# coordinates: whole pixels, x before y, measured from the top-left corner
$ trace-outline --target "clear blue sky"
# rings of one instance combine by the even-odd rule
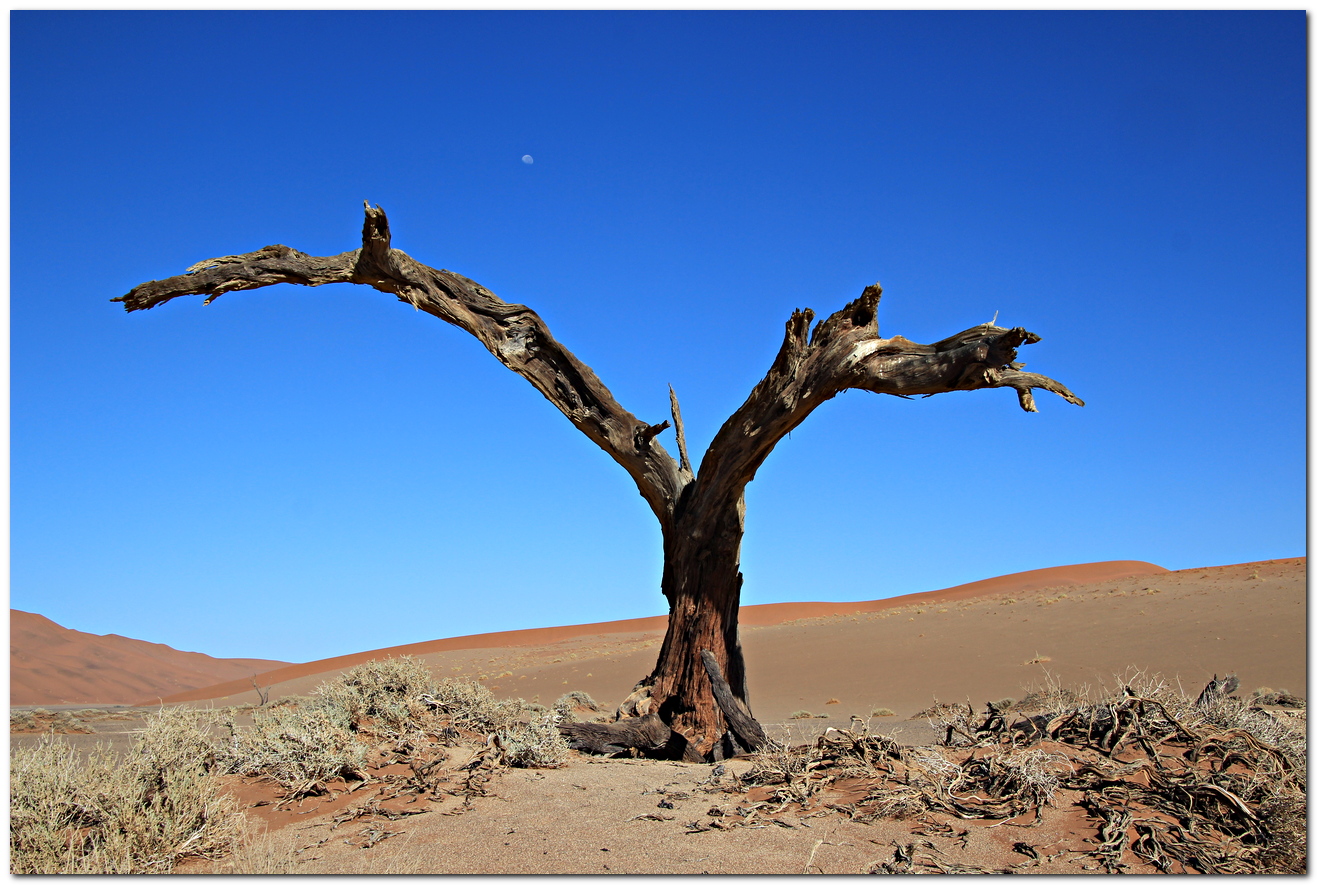
[[[1088,401],[1082,410],[1040,391],[1040,414],[1022,413],[1009,389],[907,401],[853,391],[826,404],[777,448],[748,490],[743,603],[869,599],[934,589],[1014,571],[1099,560],[1140,559],[1179,569],[1305,554],[1306,19],[1299,13],[388,14],[12,12],[12,605],[82,631],[117,633],[217,655],[301,660],[476,632],[661,614],[659,528],[626,474],[466,334],[366,287],[271,288],[129,314],[108,299],[206,258],[282,243],[318,255],[356,248],[366,198],[388,210],[396,247],[534,308],[634,414],[658,423],[676,386],[695,458],[772,362],[793,307],[828,314],[880,279],[882,333],[931,342],[994,317],[1043,336],[1020,357]]]

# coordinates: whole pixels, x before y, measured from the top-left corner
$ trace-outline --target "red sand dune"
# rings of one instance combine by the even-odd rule
[[[741,607],[739,623],[748,626],[770,626],[797,619],[880,611],[913,604],[929,604],[965,599],[999,593],[1015,593],[1049,587],[1064,587],[1096,583],[1169,571],[1163,567],[1140,561],[1110,561],[1104,562],[1037,569],[973,582],[945,589],[865,602],[831,603],[781,603]]]
[[[148,699],[156,703],[158,698],[229,680],[242,679],[286,664],[279,661],[256,659],[218,659],[199,653],[179,651],[168,646],[111,634],[102,636],[67,629],[38,614],[11,609],[10,685],[12,705],[69,704],[130,704]]]
[[[1141,561],[1114,561],[1039,569],[988,579],[946,589],[872,601],[839,603],[817,602],[783,603],[743,606],[740,610],[740,623],[747,627],[769,626],[806,618],[879,611],[917,603],[965,599],[977,596],[1094,583],[1168,571],[1160,566]],[[460,650],[552,645],[566,640],[610,634],[661,633],[666,629],[667,615],[588,624],[478,634],[403,645],[293,665],[263,673],[259,681],[264,687],[321,674],[330,674],[379,658],[404,655],[419,656]],[[198,701],[236,696],[253,690],[245,678],[177,693],[164,699],[168,702]],[[157,703],[154,698],[141,703]]]

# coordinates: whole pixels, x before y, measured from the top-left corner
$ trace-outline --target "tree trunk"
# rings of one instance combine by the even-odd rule
[[[679,513],[665,539],[662,591],[669,601],[669,622],[657,664],[647,681],[661,718],[684,739],[683,758],[710,758],[729,728],[717,702],[700,653],[707,650],[713,654],[734,696],[748,708],[744,662],[739,641],[738,620],[742,576],[739,570],[740,547],[744,528],[744,498],[739,496],[735,502],[714,508],[702,508]]]
[[[310,286],[338,283],[366,284],[472,334],[505,366],[524,377],[582,432],[627,471],[658,520],[665,540],[662,590],[671,607],[668,628],[655,670],[641,684],[650,695],[644,704],[637,694],[622,707],[645,722],[579,723],[562,726],[575,746],[597,752],[635,751],[672,758],[710,761],[763,744],[765,736],[750,712],[737,624],[742,578],[739,570],[745,488],[773,447],[819,405],[848,388],[909,398],[961,390],[1013,388],[1024,410],[1036,411],[1032,389],[1046,389],[1081,407],[1084,402],[1052,378],[1022,371],[1015,349],[1041,339],[1025,329],[978,325],[931,345],[878,336],[877,308],[883,290],[876,284],[812,329],[813,311],[797,309],[787,321],[784,339],[775,361],[741,407],[721,426],[695,473],[688,455],[679,405],[670,387],[672,420],[650,425],[623,408],[588,366],[555,340],[544,321],[527,306],[506,303],[471,279],[423,265],[393,247],[385,211],[367,204],[360,249],[320,258],[280,245],[199,262],[180,275],[141,284],[117,299],[129,311],[149,309],[180,296],[203,294],[207,305],[225,293],[287,283]],[[655,437],[673,426],[680,458],[672,459]]]

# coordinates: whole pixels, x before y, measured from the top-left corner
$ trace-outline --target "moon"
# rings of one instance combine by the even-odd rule
[[[534,161],[532,155],[526,154],[528,155],[523,155],[521,159],[523,163],[528,165],[533,164]]]

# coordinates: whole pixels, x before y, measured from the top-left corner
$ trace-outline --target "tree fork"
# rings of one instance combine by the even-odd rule
[[[285,283],[310,286],[340,283],[368,285],[472,334],[503,364],[526,379],[575,426],[627,471],[659,522],[665,543],[662,591],[670,604],[668,627],[655,669],[643,682],[651,697],[637,722],[574,724],[562,728],[580,748],[608,752],[630,749],[648,754],[710,760],[755,747],[766,739],[750,711],[737,623],[742,579],[738,562],[744,525],[744,490],[775,445],[821,404],[847,388],[909,398],[956,391],[1005,387],[1015,389],[1022,409],[1036,412],[1033,389],[1050,390],[1074,405],[1084,405],[1065,385],[1043,375],[1022,372],[1016,348],[1042,339],[1023,328],[1004,329],[992,323],[975,326],[932,345],[879,336],[877,310],[883,290],[877,283],[817,325],[812,310],[796,310],[787,321],[782,346],[764,378],[715,435],[696,471],[689,459],[677,394],[669,387],[672,420],[650,425],[623,408],[587,365],[555,340],[543,320],[527,306],[505,302],[479,284],[456,273],[424,266],[393,246],[387,215],[367,202],[360,249],[320,258],[280,245],[199,262],[179,276],[143,283],[117,299],[129,311],[150,309],[182,295],[204,295],[206,305],[226,293]],[[671,425],[680,451],[678,461],[666,452],[656,437]]]

